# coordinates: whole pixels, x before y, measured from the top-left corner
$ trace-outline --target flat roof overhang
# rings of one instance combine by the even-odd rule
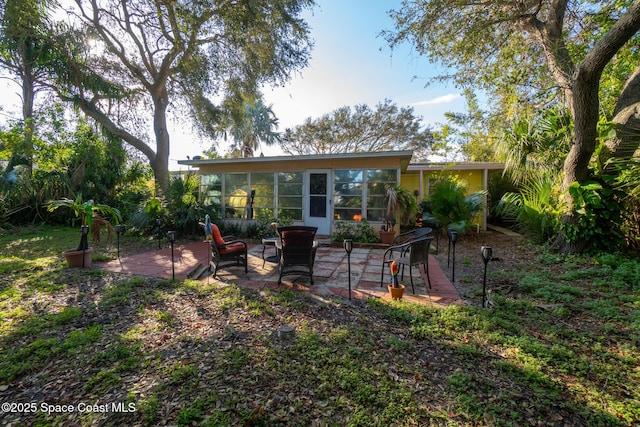
[[[412,163],[407,168],[408,171],[444,171],[451,170],[449,171],[470,170],[503,170],[505,167],[504,163],[494,162],[439,162],[435,163]]]
[[[264,165],[276,163],[280,165],[293,164],[300,166],[306,163],[312,163],[320,161],[331,162],[331,166],[343,165],[351,161],[375,160],[378,161],[385,159],[399,162],[401,170],[406,170],[411,160],[412,155],[412,151],[386,151],[382,152],[345,153],[327,154],[298,155],[294,156],[272,156],[245,158],[203,159],[179,160],[177,164],[195,167],[205,166],[226,165],[233,165],[239,167],[246,166],[249,168],[254,168],[260,165]]]

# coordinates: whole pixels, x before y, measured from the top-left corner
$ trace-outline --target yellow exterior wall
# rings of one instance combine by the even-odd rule
[[[401,175],[400,186],[408,190],[412,193],[417,190],[418,192],[420,188],[420,177],[418,173],[412,172],[403,172]]]
[[[423,194],[428,194],[428,179],[443,176],[451,176],[464,183],[467,188],[467,194],[478,192],[483,190],[484,172],[483,170],[464,170],[460,171],[423,171],[424,182],[423,185]]]

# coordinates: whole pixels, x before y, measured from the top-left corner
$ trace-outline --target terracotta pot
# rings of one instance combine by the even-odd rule
[[[393,240],[395,236],[395,231],[379,231],[380,235],[381,242],[385,244],[392,244]]]
[[[403,284],[399,284],[398,288],[393,287],[393,285],[389,283],[388,288],[388,289],[392,299],[397,300],[402,299],[403,294],[405,289],[405,287]]]
[[[83,251],[81,250],[69,250],[62,252],[67,261],[68,267],[73,268],[83,268],[83,254],[84,256],[84,268],[91,268],[91,264],[92,258],[91,256],[92,252],[92,248],[90,247]]]

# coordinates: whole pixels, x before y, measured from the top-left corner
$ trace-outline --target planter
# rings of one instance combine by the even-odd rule
[[[394,285],[389,284],[388,287],[389,292],[393,300],[397,300],[402,299],[403,294],[405,289],[405,287],[403,284],[399,284],[399,287],[396,288],[392,286]]]
[[[92,248],[90,247],[84,251],[80,250],[68,250],[63,252],[63,254],[68,263],[68,267],[73,268],[83,268],[83,254],[84,256],[84,268],[91,268],[91,264],[92,258],[91,256],[92,252]]]
[[[379,231],[381,242],[385,244],[391,245],[395,236],[395,231]]]

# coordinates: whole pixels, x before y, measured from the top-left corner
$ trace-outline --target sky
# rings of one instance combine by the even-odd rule
[[[377,104],[389,99],[400,107],[413,107],[415,116],[422,117],[424,125],[433,127],[438,123],[445,123],[444,112],[465,112],[465,100],[454,87],[435,83],[426,86],[430,78],[445,72],[421,57],[407,44],[391,50],[379,33],[383,30],[393,30],[393,22],[386,11],[400,7],[401,0],[317,0],[317,5],[302,16],[309,24],[314,45],[308,66],[294,74],[289,82],[280,88],[264,87],[263,92],[267,105],[271,104],[272,108],[279,120],[279,131],[301,124],[308,117],[317,118],[341,107],[367,104],[373,109]],[[192,134],[190,124],[182,125],[173,121],[169,126],[171,141],[170,170],[184,169],[176,161],[199,155],[211,146],[209,142],[202,142]],[[12,92],[20,91],[14,84],[4,83],[0,87],[0,102],[14,112],[13,117],[20,117],[20,106],[15,101],[12,108],[7,104]],[[263,147],[262,152],[267,156],[283,154],[277,147]],[[222,146],[217,152],[226,152],[226,146]],[[9,111],[5,109],[2,113],[4,119]]]
[[[314,42],[310,64],[284,87],[264,89],[265,100],[273,105],[273,109],[280,121],[280,130],[301,124],[308,117],[317,118],[340,107],[366,104],[373,108],[388,98],[400,107],[412,106],[416,116],[421,116],[426,125],[444,122],[444,113],[449,111],[462,112],[466,109],[464,99],[455,88],[436,84],[425,86],[431,78],[441,73],[442,69],[429,63],[425,57],[421,57],[407,44],[392,51],[379,32],[392,29],[394,24],[386,11],[400,7],[400,0],[319,0],[312,13],[306,15]],[[270,147],[264,150],[266,155],[279,150]]]
[[[433,128],[436,123],[444,123],[444,112],[466,112],[465,100],[454,87],[435,83],[425,87],[430,78],[440,74],[444,71],[418,55],[408,44],[392,51],[379,33],[383,30],[393,29],[393,22],[386,11],[400,6],[401,0],[318,0],[312,12],[303,15],[309,24],[314,45],[309,65],[298,73],[283,87],[265,87],[263,92],[267,105],[272,104],[272,108],[279,120],[279,131],[302,124],[307,117],[317,118],[341,107],[366,104],[373,108],[388,98],[400,107],[413,106],[415,116],[422,117],[424,124]],[[209,145],[188,144],[188,138],[178,141],[176,136],[172,136],[171,159],[171,168],[175,170],[176,160],[199,154]],[[263,147],[262,152],[266,156],[283,154],[278,147]]]

